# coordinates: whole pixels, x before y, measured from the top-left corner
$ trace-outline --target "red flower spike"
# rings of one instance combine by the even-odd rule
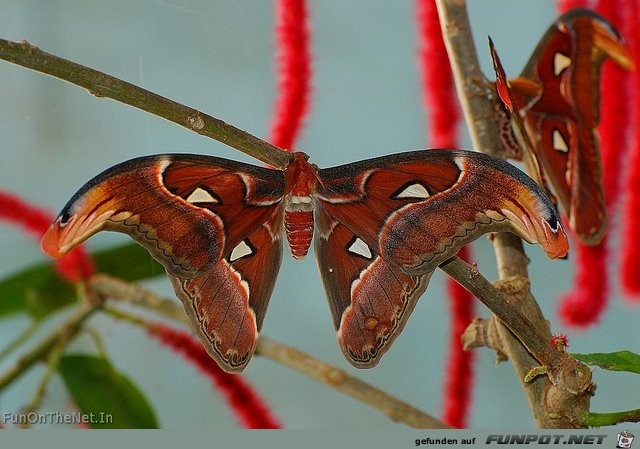
[[[584,0],[558,0],[556,8],[559,13],[562,14],[574,8],[583,7],[589,7],[588,2]]]
[[[417,0],[417,10],[419,49],[419,67],[422,74],[423,99],[428,115],[428,129],[431,146],[438,148],[456,148],[458,126],[460,117],[460,113],[455,92],[455,85],[450,68],[447,51],[442,36],[437,9],[434,0]]]
[[[434,0],[417,0],[417,18],[419,31],[419,66],[421,70],[424,103],[429,114],[428,127],[430,146],[446,148],[457,148],[457,134],[460,115],[455,89],[455,85],[451,71],[447,52],[442,37],[438,14]],[[447,279],[447,288],[450,300],[452,319],[450,333],[449,356],[445,384],[444,419],[450,426],[465,428],[471,404],[471,397],[473,382],[473,367],[474,353],[464,351],[461,344],[460,336],[473,318],[474,310],[473,296],[452,279]],[[457,255],[468,262],[471,258],[471,250],[467,245]]]
[[[554,335],[551,336],[551,344],[555,347],[560,351],[565,351],[568,346],[569,346],[568,341],[568,337],[563,334]]]
[[[0,191],[0,220],[6,221],[14,224],[20,228],[38,238],[45,232],[53,220],[51,214],[43,210],[29,204],[21,199],[17,196],[8,192],[4,192]]]
[[[307,10],[304,0],[277,0],[276,5],[276,32],[278,59],[278,96],[271,131],[270,142],[283,149],[291,150],[302,125],[303,119],[308,108],[309,86],[311,75],[311,67],[309,47],[309,32],[307,22]]]
[[[631,107],[630,122],[637,125],[633,128],[630,140],[630,148],[627,164],[628,170],[625,189],[627,196],[624,213],[622,236],[622,253],[621,274],[623,290],[629,299],[640,300],[640,246],[638,242],[638,231],[640,224],[640,125],[640,100],[638,96],[640,92],[640,70],[636,69],[631,75],[629,92],[635,96],[631,101]],[[640,37],[635,29],[633,31],[629,28],[635,28],[640,18],[639,10],[640,6],[640,1],[629,1],[627,9],[625,33],[634,61],[640,61]]]
[[[605,236],[600,244],[592,246],[579,245],[574,238],[573,247],[578,249],[575,255],[577,262],[577,269],[574,282],[574,290],[564,295],[560,300],[559,314],[563,322],[567,325],[582,327],[595,324],[606,307],[609,293],[607,271],[607,236]]]
[[[17,196],[7,192],[0,191],[0,221],[6,221],[14,224],[39,239],[48,228],[53,221],[52,215],[42,209],[29,204]],[[91,276],[94,271],[94,267],[93,262],[89,254],[82,248],[78,248],[56,261],[56,269],[63,278],[71,282],[78,282]]]
[[[59,259],[55,261],[55,266],[56,270],[61,277],[73,283],[88,279],[95,271],[93,260],[84,247],[77,247]]]
[[[610,61],[605,61],[602,68],[601,91],[601,122],[599,127],[603,162],[603,182],[609,216],[612,216],[620,196],[622,161],[627,157],[628,143],[628,131],[631,123],[630,118],[630,88],[628,72]],[[618,30],[622,30],[624,36],[634,36],[637,32],[637,23],[631,21],[627,13],[629,2],[620,2],[612,0],[600,0],[597,7],[597,11],[609,20]]]
[[[281,425],[258,394],[244,379],[241,374],[230,374],[223,371],[207,353],[201,343],[188,332],[175,329],[161,323],[157,323],[149,327],[148,331],[150,335],[194,365],[201,373],[210,378],[214,386],[220,391],[227,401],[231,409],[244,428],[255,429],[280,429]]]

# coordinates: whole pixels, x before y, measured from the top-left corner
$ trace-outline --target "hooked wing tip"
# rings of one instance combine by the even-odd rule
[[[566,233],[562,224],[558,217],[554,217],[552,222],[547,221],[546,226],[544,240],[540,242],[548,256],[553,259],[564,258],[567,256],[569,249],[569,242]]]
[[[51,257],[58,258],[63,256],[67,251],[61,250],[60,245],[61,232],[58,221],[56,221],[50,226],[44,234],[41,239],[41,248],[44,253]]]
[[[552,240],[548,241],[547,245],[544,248],[550,258],[555,259],[560,258],[564,258],[568,254],[569,248],[569,243],[566,235],[563,231],[557,235],[557,237]]]

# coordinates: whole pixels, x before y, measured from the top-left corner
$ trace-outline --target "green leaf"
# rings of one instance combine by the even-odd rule
[[[141,391],[124,375],[116,371],[114,367],[105,359],[89,355],[70,355],[61,357],[58,369],[75,403],[90,427],[118,429],[131,428],[137,429],[148,428],[159,428],[154,411]]]
[[[0,318],[18,313],[27,313],[37,319],[41,318],[77,300],[74,286],[60,278],[51,262],[44,262],[33,266],[0,281]],[[136,244],[128,244],[122,246],[98,252],[93,255],[97,271],[109,274],[127,281],[135,281],[160,275],[164,273],[162,266],[153,259],[144,248]]]
[[[164,268],[154,259],[150,255],[146,249],[139,245],[134,243],[130,243],[93,254],[96,265],[97,272],[106,273],[126,281],[136,281],[166,274]]]
[[[627,350],[610,353],[600,353],[582,354],[572,353],[571,355],[578,360],[589,365],[595,365],[607,370],[618,371],[626,371],[640,374],[640,355]]]

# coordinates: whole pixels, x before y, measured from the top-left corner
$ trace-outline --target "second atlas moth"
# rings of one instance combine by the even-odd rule
[[[597,129],[600,118],[599,107],[600,66],[607,57],[628,71],[634,68],[634,64],[621,36],[607,20],[596,13],[586,9],[576,8],[562,15],[548,28],[519,77],[508,79],[491,39],[490,48],[496,76],[496,91],[503,105],[498,110],[502,141],[508,155],[515,160],[524,160],[528,172],[544,189],[554,203],[558,203],[567,215],[570,227],[583,244],[596,245],[603,239],[607,224],[603,185],[599,135]]]

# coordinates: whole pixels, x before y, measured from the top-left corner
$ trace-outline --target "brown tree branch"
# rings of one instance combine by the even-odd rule
[[[285,151],[223,121],[134,85],[96,70],[47,53],[26,41],[18,43],[0,39],[0,58],[16,64],[63,80],[84,88],[97,97],[104,97],[113,99],[166,119],[190,130],[228,145],[277,168],[284,169],[288,164],[290,155]]]
[[[265,337],[260,336],[256,353],[297,371],[332,388],[369,405],[395,421],[416,428],[448,428],[448,426],[436,418],[406,403],[371,385],[366,383],[338,368],[317,359],[303,352]],[[90,284],[95,293],[106,298],[124,301],[156,312],[167,318],[190,327],[191,324],[181,305],[174,301],[160,297],[141,287],[101,273],[93,277]]]
[[[389,417],[392,421],[403,423],[413,428],[428,429],[441,429],[450,428],[445,423],[426,413],[351,375],[345,371],[312,357],[307,354],[292,347],[283,345],[265,337],[260,337],[256,353],[267,357],[281,364],[308,376],[324,384],[373,407]]]
[[[475,267],[465,262],[459,258],[455,257],[448,260],[440,265],[440,268],[455,279],[489,308],[527,347],[528,351],[538,360],[538,365],[542,364],[547,366],[557,364],[563,355],[553,347],[548,339],[533,325],[531,320],[518,309],[513,297],[523,291],[528,291],[529,282],[521,282],[520,287],[511,292],[504,288],[498,289],[479,273]],[[512,283],[521,279],[513,279]]]
[[[514,276],[519,279],[520,289],[512,289],[513,285],[503,284],[503,289],[511,299],[504,305],[513,310],[509,313],[514,317],[517,311],[529,321],[531,329],[523,322],[514,327],[506,325],[512,321],[501,316],[501,321],[495,325],[502,338],[502,349],[511,361],[521,382],[538,426],[546,428],[563,428],[584,426],[581,417],[588,411],[590,396],[593,390],[590,370],[564,353],[550,350],[550,333],[548,325],[528,287],[522,288],[526,283],[528,259],[524,253],[520,239],[510,234],[496,234],[493,241],[498,263],[500,279],[505,280]],[[450,59],[459,96],[475,148],[490,154],[499,155],[502,147],[494,112],[495,107],[488,96],[487,81],[480,70],[467,13],[465,0],[436,0],[444,39]],[[528,383],[524,383],[525,375],[541,363],[547,366],[549,376],[540,376]]]

